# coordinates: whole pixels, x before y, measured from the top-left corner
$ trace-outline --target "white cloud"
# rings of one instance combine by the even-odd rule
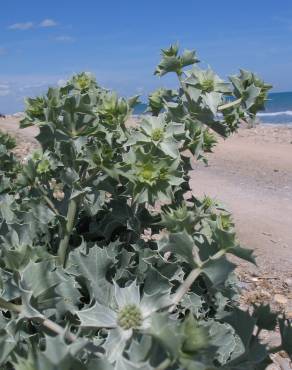
[[[55,27],[57,25],[57,21],[56,23],[53,19],[44,19],[39,25],[39,27],[47,28],[50,27]]]
[[[2,97],[7,96],[12,92],[9,90],[0,90],[0,96]]]
[[[9,95],[11,93],[10,89],[1,89],[0,87],[0,96],[3,96],[1,97]]]
[[[43,20],[37,25],[36,26],[33,22],[27,21],[29,22],[22,22],[13,24],[8,27],[11,30],[26,30],[31,29],[37,27],[46,28],[53,27],[57,26],[57,22],[52,19],[47,18]]]
[[[70,36],[64,35],[62,35],[55,38],[55,40],[59,42],[74,42],[74,38]]]
[[[33,28],[34,26],[33,22],[24,22],[22,23],[16,23],[9,26],[8,28],[12,30],[27,30]]]
[[[0,97],[4,97],[9,95],[11,92],[10,84],[9,84],[5,82],[1,82],[0,85]]]

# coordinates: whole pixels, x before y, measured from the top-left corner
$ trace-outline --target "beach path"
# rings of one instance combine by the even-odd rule
[[[192,179],[191,184],[194,194],[199,195],[207,194],[223,202],[233,215],[239,239],[244,246],[255,249],[259,266],[264,269],[269,268],[285,274],[292,274],[292,128],[276,128],[272,127],[259,127],[251,130],[245,129],[227,140],[219,142],[213,153],[209,155],[209,163],[207,167],[202,164],[197,165],[192,173]]]

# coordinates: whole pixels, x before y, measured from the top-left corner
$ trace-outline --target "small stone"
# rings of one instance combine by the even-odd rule
[[[274,301],[280,304],[284,304],[283,305],[287,303],[288,301],[288,299],[284,296],[280,294],[275,294],[274,299]]]
[[[289,311],[285,312],[285,317],[288,319],[292,319],[292,311]]]
[[[288,278],[284,280],[285,285],[289,286],[287,287],[292,287],[292,278]]]

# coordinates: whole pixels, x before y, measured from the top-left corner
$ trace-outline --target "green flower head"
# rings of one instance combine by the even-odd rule
[[[163,137],[163,133],[164,133],[162,129],[158,128],[157,128],[153,130],[151,136],[152,140],[157,141],[161,140]]]
[[[158,181],[160,177],[160,171],[153,163],[149,163],[143,164],[144,163],[140,164],[137,164],[138,172],[137,171],[139,181],[143,183],[147,183],[150,185],[152,185]]]
[[[96,83],[95,79],[90,73],[86,72],[78,74],[74,76],[73,75],[72,81],[73,85],[79,90],[84,91],[88,90],[92,87],[96,87]]]
[[[42,174],[49,173],[51,168],[50,163],[48,159],[42,159],[40,163],[38,164],[37,169],[37,173],[41,175]]]
[[[128,304],[121,309],[118,314],[117,322],[120,327],[126,330],[128,329],[132,329],[137,328],[141,326],[143,321],[142,314],[142,313],[139,307],[133,304]]]

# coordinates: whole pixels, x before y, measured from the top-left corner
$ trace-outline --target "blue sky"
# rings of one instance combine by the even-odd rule
[[[173,79],[168,77],[160,79],[152,75],[154,68],[159,60],[160,47],[167,47],[170,43],[178,41],[182,47],[196,49],[201,60],[212,67],[223,77],[236,73],[239,67],[255,71],[274,85],[274,91],[292,91],[292,0],[254,0],[234,1],[158,0],[139,1],[125,0],[100,1],[96,0],[55,0],[45,1],[25,0],[10,0],[1,2],[0,33],[0,112],[8,113],[22,110],[24,96],[32,96],[46,90],[48,85],[54,85],[76,72],[90,71],[95,73],[100,84],[113,89],[126,96],[140,93],[145,96],[159,85],[173,87],[175,83]]]

